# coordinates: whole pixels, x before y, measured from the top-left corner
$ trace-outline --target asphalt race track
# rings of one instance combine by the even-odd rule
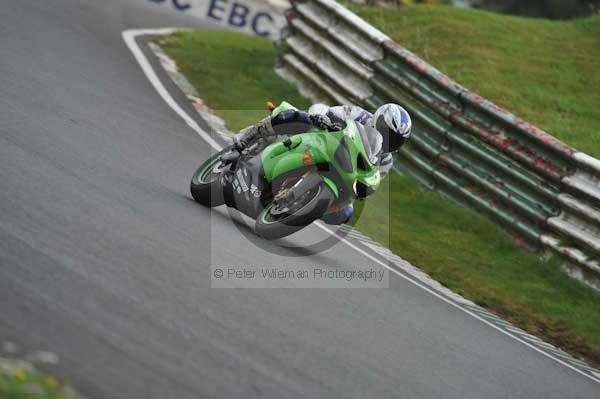
[[[496,330],[392,273],[388,289],[210,289],[211,264],[318,265],[334,268],[381,266],[342,243],[322,253],[297,257],[298,251],[282,250],[279,256],[249,242],[221,208],[211,212],[192,201],[187,190],[191,173],[210,152],[209,146],[158,96],[120,36],[124,29],[200,25],[193,20],[148,5],[146,1],[23,0],[4,2],[0,8],[0,296],[0,341],[17,342],[25,351],[43,349],[58,353],[60,363],[49,370],[68,380],[87,398],[316,398],[599,398],[600,385]],[[313,228],[294,236],[293,244],[310,243],[321,230]]]

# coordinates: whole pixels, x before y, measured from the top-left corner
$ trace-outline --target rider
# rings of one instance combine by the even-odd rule
[[[283,111],[274,117],[267,117],[255,125],[247,127],[234,137],[234,146],[239,152],[253,144],[259,139],[279,135],[303,133],[313,126],[332,131],[339,130],[345,127],[345,120],[350,119],[364,126],[366,135],[375,158],[371,161],[379,166],[380,172],[384,177],[392,167],[393,161],[392,154],[400,149],[410,136],[412,125],[410,116],[404,108],[396,104],[391,103],[380,106],[373,114],[357,106],[343,105],[330,107],[323,104],[313,104],[307,112],[296,110]],[[353,209],[351,204],[335,210],[322,220],[331,224],[340,224],[345,223],[352,217]]]

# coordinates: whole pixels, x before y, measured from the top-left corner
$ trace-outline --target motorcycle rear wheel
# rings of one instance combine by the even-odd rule
[[[214,171],[219,169],[221,160],[221,156],[232,149],[228,147],[213,155],[198,168],[192,177],[190,184],[190,191],[193,198],[199,203],[208,207],[215,207],[224,204],[223,187],[221,179],[221,174]]]

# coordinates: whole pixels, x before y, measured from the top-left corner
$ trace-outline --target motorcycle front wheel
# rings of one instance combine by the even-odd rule
[[[286,211],[279,209],[277,204],[272,202],[265,207],[256,220],[255,227],[256,234],[267,239],[278,239],[292,234],[302,229],[321,217],[335,199],[335,196],[331,189],[325,183],[321,183],[306,193],[293,204],[292,208]]]

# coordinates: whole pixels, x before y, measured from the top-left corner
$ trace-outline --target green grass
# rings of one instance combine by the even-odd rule
[[[445,6],[416,5],[411,7],[391,8],[353,7],[354,11],[395,40],[458,82],[575,147],[596,157],[600,157],[600,16],[564,22],[515,17],[469,9],[461,9]]]
[[[545,260],[520,250],[503,231],[483,217],[448,201],[435,193],[423,190],[414,181],[393,172],[373,198],[360,204],[364,207],[360,218],[353,221],[359,229],[423,270],[451,289],[501,315],[521,327],[595,363],[600,365],[600,295],[562,273],[557,259]],[[225,32],[189,32],[172,36],[163,47],[177,62],[181,69],[196,87],[211,108],[218,109],[260,109],[268,98],[276,102],[284,99],[305,108],[309,104],[292,86],[281,79],[272,70],[276,52],[269,43],[261,39]],[[228,112],[218,111],[235,128],[251,123],[267,113],[261,111],[251,119],[229,118]],[[509,95],[508,82],[497,87]],[[422,32],[428,29],[424,16],[420,28]],[[436,9],[416,8],[434,14]],[[455,13],[443,7],[442,13]],[[522,111],[511,106],[518,114]],[[449,16],[447,23],[453,25]],[[410,7],[405,12],[414,12]]]
[[[67,392],[64,387],[59,384],[54,378],[41,375],[41,374],[26,371],[18,368],[14,373],[0,373],[0,399],[68,399],[73,398],[72,394]]]
[[[294,85],[282,79],[273,72],[275,48],[271,41],[259,40],[251,36],[230,34],[222,31],[206,31],[201,34],[190,32],[180,32],[173,36],[168,43],[160,45],[177,61],[180,70],[198,90],[207,104],[228,123],[228,127],[233,131],[238,131],[247,126],[268,115],[265,107],[268,100],[276,104],[286,99],[293,99],[297,107],[305,109],[310,106],[310,102],[298,93]]]

